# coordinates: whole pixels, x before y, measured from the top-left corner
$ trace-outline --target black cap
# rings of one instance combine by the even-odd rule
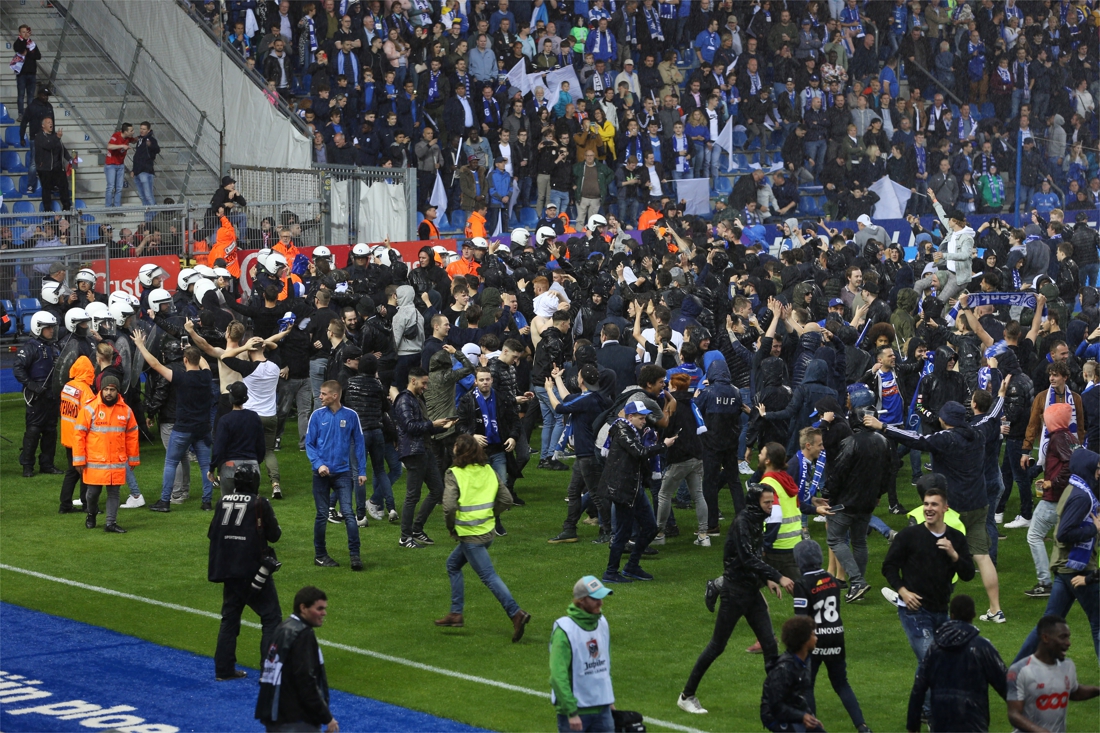
[[[236,180],[230,176],[226,176],[222,177],[221,182],[221,186],[225,186],[236,183]]]

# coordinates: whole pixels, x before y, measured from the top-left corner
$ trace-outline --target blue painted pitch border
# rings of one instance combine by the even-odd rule
[[[179,731],[257,731],[263,728],[253,717],[259,673],[250,669],[247,679],[231,682],[215,682],[211,658],[155,644],[121,633],[0,602],[0,729],[6,733],[50,731],[121,731],[125,733],[175,733]],[[481,730],[457,722],[336,690],[331,692],[331,707],[343,731],[436,731],[454,733]]]

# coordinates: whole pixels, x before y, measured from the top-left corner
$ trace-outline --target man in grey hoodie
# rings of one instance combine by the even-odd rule
[[[397,363],[395,368],[393,384],[398,385],[406,384],[410,367],[419,365],[420,353],[424,349],[425,333],[423,318],[414,305],[415,289],[410,284],[397,287],[396,296],[398,309],[392,320],[392,329],[397,355]]]
[[[959,294],[969,283],[973,276],[971,263],[975,253],[974,230],[968,226],[965,214],[957,210],[952,210],[949,215],[938,200],[934,191],[928,188],[928,193],[939,219],[949,233],[933,257],[938,269],[946,268],[946,272],[940,272],[939,281],[943,284],[937,296],[940,301],[946,303],[953,298],[957,298]],[[917,281],[914,288],[919,294],[932,284],[930,275]]]

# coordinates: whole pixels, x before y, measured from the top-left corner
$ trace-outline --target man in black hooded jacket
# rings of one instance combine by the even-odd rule
[[[692,713],[705,713],[696,696],[698,685],[710,666],[723,652],[737,622],[744,616],[761,644],[766,668],[770,668],[778,658],[778,649],[764,597],[759,591],[765,584],[778,597],[782,597],[781,588],[793,593],[794,580],[783,576],[763,560],[764,520],[770,516],[775,497],[772,487],[762,484],[749,484],[746,496],[746,507],[736,517],[728,532],[723,554],[724,571],[720,583],[709,580],[707,590],[708,608],[714,596],[721,596],[721,601],[712,637],[699,657],[677,702],[679,708]]]

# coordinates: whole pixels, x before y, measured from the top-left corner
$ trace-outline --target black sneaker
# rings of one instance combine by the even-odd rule
[[[239,670],[235,670],[231,673],[226,675],[219,675],[215,677],[216,681],[229,681],[237,679],[241,679],[247,677],[247,672]]]
[[[35,475],[32,467],[28,466],[23,466],[22,477],[25,478],[30,478]]]
[[[633,582],[632,579],[624,576],[618,572],[611,572],[609,571],[604,573],[601,579],[602,583],[629,583]]]
[[[525,506],[526,502],[521,498],[513,492],[512,492],[511,496],[512,500],[514,506]]]
[[[326,554],[321,556],[315,557],[314,564],[321,567],[339,567],[339,563]]]
[[[359,555],[352,555],[350,558],[350,567],[352,571],[358,572],[363,570],[363,564]]]
[[[837,579],[837,585],[838,589],[842,590],[846,590],[848,587],[848,581],[844,579]]]
[[[330,507],[328,517],[328,522],[335,524],[344,524],[345,520],[344,516],[334,507]]]
[[[422,531],[417,532],[413,532],[412,539],[416,542],[421,545],[435,545],[434,541]]]
[[[860,585],[851,586],[848,591],[845,597],[845,602],[850,603],[859,600],[870,590],[871,586],[865,583]]]
[[[500,537],[507,536],[507,531],[502,523],[498,519],[495,524],[494,531],[496,535]]]
[[[1025,591],[1025,595],[1032,598],[1043,598],[1051,596],[1051,585],[1036,584],[1032,589]]]
[[[87,529],[94,529],[96,526],[96,514],[86,514],[86,518],[85,525]]]
[[[537,465],[537,469],[550,470],[550,465],[548,459],[540,459]]]
[[[281,447],[281,437],[277,437],[275,440],[273,450],[277,452],[280,451]]]
[[[704,599],[706,607],[709,612],[714,613],[716,604],[719,597],[720,591],[716,583],[712,580],[708,580],[706,584],[705,595]]]
[[[555,458],[551,458],[547,463],[550,470],[561,471],[567,471],[571,470],[569,466],[560,461]]]
[[[889,513],[895,515],[900,515],[905,514],[905,509],[899,504],[894,504],[889,507]]]
[[[596,539],[592,540],[592,544],[606,544],[610,543],[611,538],[611,534],[606,532],[600,532]]]
[[[679,528],[676,524],[672,526],[666,527],[664,534],[665,534],[666,538],[678,537],[681,533]]]
[[[643,556],[654,556],[659,554],[659,551],[651,545],[647,545],[647,546],[643,552]]]
[[[171,511],[171,506],[169,502],[162,499],[155,502],[151,507],[150,505],[150,510],[156,512],[167,513]]]
[[[57,468],[53,466],[47,467],[40,467],[39,473],[43,475],[62,475],[64,472]]]
[[[578,539],[576,531],[563,531],[561,533],[549,539],[547,543],[552,544],[575,543]]]
[[[213,511],[212,504],[211,500],[203,500],[201,504],[201,511]]]
[[[126,533],[127,531],[116,524],[109,524],[105,526],[105,532],[109,533],[113,533],[122,534]]]
[[[406,536],[402,536],[399,541],[399,546],[408,549],[418,549],[422,546],[416,542],[412,537]]]
[[[70,504],[66,506],[60,506],[58,512],[60,514],[78,513],[81,510],[79,510]]]
[[[643,581],[649,581],[653,580],[653,576],[639,567],[627,565],[622,569],[621,574],[626,577],[636,580]]]

